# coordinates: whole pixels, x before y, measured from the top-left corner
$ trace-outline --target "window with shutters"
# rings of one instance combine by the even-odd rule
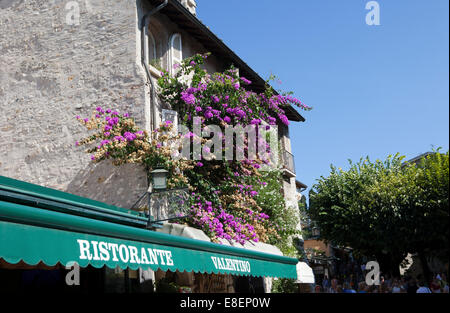
[[[172,75],[176,73],[176,69],[174,69],[174,65],[176,64],[180,64],[181,63],[183,58],[182,49],[182,38],[180,34],[175,34],[171,36],[169,44],[170,44],[170,52],[169,56],[170,58],[169,63],[170,67],[170,71]]]

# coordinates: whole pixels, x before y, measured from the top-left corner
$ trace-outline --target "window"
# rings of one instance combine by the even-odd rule
[[[173,126],[173,131],[174,135],[178,134],[178,112],[173,110],[162,109],[162,122],[164,123],[169,121],[172,122]]]
[[[182,49],[182,39],[180,34],[174,34],[170,39],[169,46],[170,44],[170,52],[169,56],[170,58],[169,63],[170,67],[170,71],[172,75],[176,73],[176,69],[175,71],[174,66],[175,64],[179,64],[181,63],[183,58]]]
[[[149,64],[158,69],[162,68],[161,67],[161,61],[159,57],[158,59],[157,52],[156,42],[153,35],[149,31],[148,36],[148,47],[147,56],[148,64]]]
[[[164,109],[162,111],[162,123],[170,121],[171,122],[175,125],[173,126],[178,126],[176,125],[178,122],[178,112],[176,111]]]

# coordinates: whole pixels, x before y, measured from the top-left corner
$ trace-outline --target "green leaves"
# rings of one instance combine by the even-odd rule
[[[377,160],[373,162],[368,158],[362,159],[357,163],[349,162],[349,169],[345,171],[332,166],[329,177],[321,177],[310,195],[310,216],[320,226],[322,238],[338,244],[350,246],[363,254],[376,255],[384,250],[393,255],[398,255],[417,252],[420,248],[431,254],[441,254],[444,249],[448,259],[448,248],[449,228],[448,222],[449,212],[448,192],[449,180],[448,153],[432,153],[416,164],[403,164],[404,157],[399,155],[389,156],[385,161]]]

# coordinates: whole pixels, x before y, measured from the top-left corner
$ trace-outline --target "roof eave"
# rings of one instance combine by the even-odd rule
[[[191,23],[185,29],[186,32],[191,32],[195,29],[191,27],[195,27],[202,33],[195,32],[195,35],[200,42],[207,40],[215,45],[217,50],[222,52],[222,57],[226,58],[239,69],[241,74],[253,81],[252,88],[256,91],[261,92],[265,90],[266,85],[266,81],[247,64],[222,41],[205,25],[194,15],[177,0],[169,0],[169,5],[164,8],[161,12],[171,18],[170,14],[170,8],[174,9],[182,15],[176,18],[183,18],[186,22]],[[286,108],[286,116],[290,121],[299,122],[305,122],[305,119],[294,107],[290,106]],[[159,4],[164,0],[148,0],[151,4],[155,5]]]

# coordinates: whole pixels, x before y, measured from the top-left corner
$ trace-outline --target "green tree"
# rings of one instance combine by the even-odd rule
[[[384,271],[398,274],[398,265],[407,253],[418,253],[424,265],[424,275],[429,273],[425,257],[434,256],[448,258],[448,240],[449,236],[448,223],[449,212],[448,195],[448,154],[435,153],[428,156],[418,163],[402,163],[404,157],[397,155],[388,157],[384,162],[379,160],[371,162],[369,158],[362,159],[354,165],[350,160],[350,168],[346,171],[332,166],[330,176],[320,178],[310,194],[310,215],[320,228],[322,237],[339,245],[350,246],[360,254],[376,257]]]
[[[293,279],[278,279],[273,281],[272,292],[273,293],[280,293],[284,294],[289,293],[298,293],[298,286]]]
[[[408,246],[408,251],[418,253],[420,259],[422,264],[425,277],[429,280],[430,274],[427,263],[427,257],[436,257],[447,263],[449,262],[449,239],[450,235],[449,222],[449,153],[443,154],[438,152],[428,155],[415,165],[410,165],[409,169],[411,174],[408,178],[414,182],[417,194],[409,195],[411,199],[409,208],[405,208],[404,216],[405,216],[403,227],[408,230],[408,238],[404,241]]]

